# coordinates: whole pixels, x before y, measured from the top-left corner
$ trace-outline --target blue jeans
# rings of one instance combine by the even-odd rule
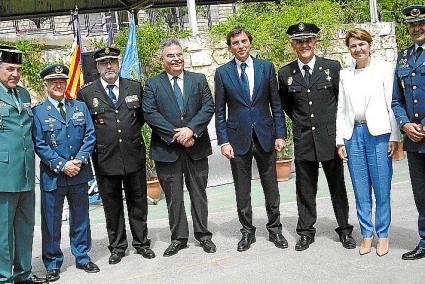
[[[388,146],[390,134],[386,134],[375,136],[371,135],[366,124],[355,124],[351,139],[345,141],[345,145],[348,157],[348,166],[351,177],[356,200],[357,214],[359,221],[362,237],[371,237],[373,233],[374,229],[372,221],[372,187],[374,191],[376,201],[375,224],[375,231],[379,238],[386,238],[391,221],[391,213],[390,196],[392,173],[392,160],[388,155]]]

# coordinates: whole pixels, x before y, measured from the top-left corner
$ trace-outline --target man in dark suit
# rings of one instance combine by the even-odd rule
[[[64,64],[53,64],[42,70],[40,76],[45,82],[45,87],[48,97],[43,103],[33,108],[34,117],[33,134],[36,152],[41,159],[40,168],[42,243],[42,254],[43,262],[47,271],[47,280],[51,283],[60,279],[60,270],[64,257],[60,247],[63,203],[66,196],[71,214],[70,231],[70,239],[71,251],[75,257],[76,267],[90,273],[95,273],[100,271],[97,265],[93,263],[88,255],[91,245],[91,239],[88,196],[88,182],[93,179],[90,159],[96,140],[94,126],[87,107],[83,102],[71,100],[64,97],[69,70]]]
[[[152,129],[152,136],[150,153],[151,159],[155,160],[156,171],[167,202],[171,235],[171,243],[164,253],[167,257],[176,254],[179,250],[187,247],[188,233],[188,225],[184,206],[183,177],[190,195],[194,234],[205,252],[214,253],[217,249],[211,239],[213,234],[207,229],[208,209],[206,190],[208,175],[208,156],[212,154],[211,146],[207,128],[214,112],[214,105],[211,93],[206,78],[203,74],[184,71],[184,59],[181,46],[178,40],[170,39],[162,42],[160,46],[160,56],[165,72],[147,80],[143,100],[143,109],[146,121]]]
[[[255,235],[256,229],[252,223],[251,189],[252,167],[252,158],[254,157],[257,163],[265,197],[268,222],[266,226],[269,233],[269,240],[279,248],[287,248],[288,244],[282,233],[282,226],[280,220],[280,198],[275,167],[276,157],[275,150],[279,151],[285,147],[286,129],[283,112],[281,108],[275,71],[273,63],[251,57],[250,52],[252,40],[251,34],[243,28],[236,28],[228,33],[227,38],[228,49],[236,58],[217,69],[215,75],[216,125],[217,138],[223,155],[230,160],[235,187],[238,216],[242,227],[241,231],[242,237],[237,246],[237,251],[247,251],[256,240]],[[228,116],[226,120],[226,107]]]
[[[399,53],[396,66],[394,79],[392,108],[400,129],[404,134],[404,148],[407,152],[408,163],[413,193],[418,213],[418,231],[420,239],[416,247],[402,255],[402,260],[414,260],[425,258],[425,153],[425,100],[422,98],[425,93],[425,52],[425,5],[418,4],[406,6],[402,11],[405,17],[405,21],[410,37],[414,43]]]
[[[139,254],[148,259],[154,258],[155,254],[150,248],[150,241],[147,237],[147,206],[145,148],[141,131],[144,121],[141,100],[143,89],[139,82],[118,77],[119,63],[119,50],[114,48],[104,48],[95,52],[94,57],[100,74],[100,78],[82,87],[78,93],[78,99],[83,101],[87,104],[94,122],[97,141],[93,156],[94,166],[99,189],[104,208],[111,255],[109,259],[109,264],[116,264],[124,257],[128,244],[126,234],[122,192],[124,188],[130,227],[133,237],[133,246]]]
[[[315,230],[314,225],[317,219],[316,202],[319,162],[321,162],[328,182],[333,206],[338,225],[336,231],[344,247],[351,250],[357,246],[351,235],[353,227],[348,222],[349,209],[346,190],[344,181],[342,160],[338,157],[335,145],[336,133],[336,120],[337,102],[339,87],[339,72],[341,68],[339,62],[315,56],[316,36],[320,29],[316,25],[302,22],[289,27],[287,32],[292,38],[291,45],[297,55],[298,59],[281,68],[278,75],[279,81],[279,90],[284,110],[293,122],[294,145],[295,150],[296,185],[298,212],[299,216],[297,227],[297,232],[300,236],[294,250],[301,251],[306,249],[314,242]]]

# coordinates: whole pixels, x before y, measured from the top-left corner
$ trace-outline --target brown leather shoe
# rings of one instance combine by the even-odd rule
[[[371,248],[373,239],[373,237],[368,237],[370,238],[363,238],[360,245],[359,252],[360,255],[364,255],[369,253],[371,252]]]
[[[376,249],[376,254],[381,257],[385,255],[389,252],[389,239],[387,238],[379,238],[378,241]]]

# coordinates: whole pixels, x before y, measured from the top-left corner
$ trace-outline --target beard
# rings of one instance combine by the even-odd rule
[[[111,83],[115,81],[118,77],[118,72],[116,71],[111,71],[101,74],[100,75],[102,79],[106,81]]]

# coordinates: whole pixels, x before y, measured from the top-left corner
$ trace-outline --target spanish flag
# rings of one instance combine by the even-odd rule
[[[71,15],[71,20],[73,25],[74,35],[74,41],[72,47],[71,58],[69,70],[69,78],[67,81],[67,87],[65,92],[65,96],[70,99],[75,99],[79,89],[84,83],[82,66],[81,53],[81,40],[79,23],[78,12],[77,7]]]

